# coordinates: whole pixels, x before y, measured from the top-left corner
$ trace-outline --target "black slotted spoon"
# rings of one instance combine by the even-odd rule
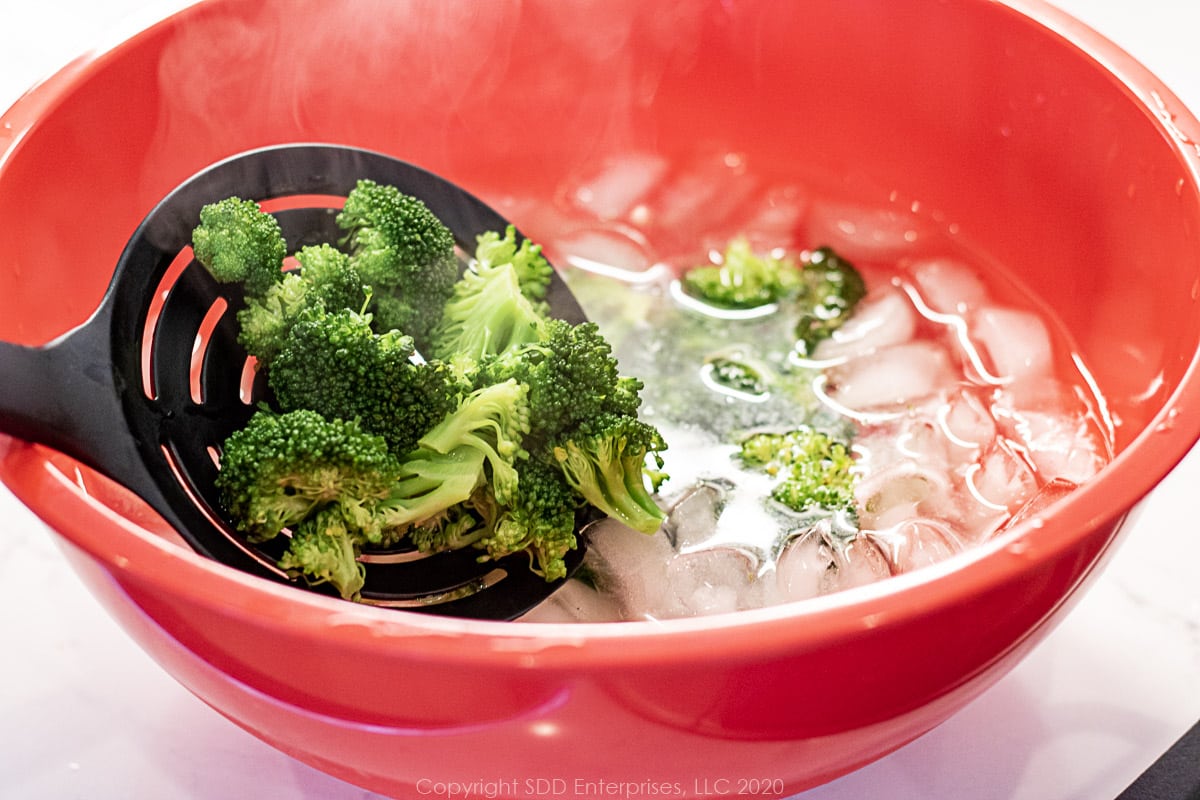
[[[227,565],[274,580],[292,582],[275,564],[286,546],[286,537],[251,545],[229,521],[214,485],[222,441],[249,419],[266,390],[237,340],[236,311],[243,305],[241,286],[218,284],[191,255],[191,237],[203,205],[234,195],[258,201],[278,218],[291,253],[303,245],[336,240],[342,233],[334,221],[338,208],[360,178],[391,185],[424,201],[453,233],[461,250],[472,252],[478,233],[504,230],[509,222],[470,193],[419,167],[371,151],[325,144],[280,145],[239,154],[205,169],[176,188],[149,213],[128,242],[100,306],[84,324],[40,348],[0,342],[0,431],[51,447],[93,467],[141,497],[198,552]],[[367,575],[361,598],[371,604],[466,617],[512,620],[543,600],[558,587],[531,572],[524,553],[481,564],[473,548],[429,555],[409,550],[363,554]],[[553,315],[577,324],[587,318],[557,273],[546,296]],[[584,541],[567,556],[569,573],[582,561]],[[576,526],[578,532],[592,518],[581,511]]]

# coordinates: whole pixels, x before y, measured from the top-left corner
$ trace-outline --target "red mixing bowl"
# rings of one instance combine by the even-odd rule
[[[125,242],[148,210],[180,181],[220,158],[258,146],[299,141],[333,142],[379,150],[442,173],[510,212],[532,238],[542,238],[562,179],[631,151],[652,152],[671,163],[689,158],[701,140],[737,152],[768,178],[813,164],[847,193],[880,209],[915,208],[1007,267],[1064,321],[1117,422],[1115,459],[1097,477],[1036,520],[934,568],[819,600],[693,620],[565,625],[460,621],[361,607],[255,579],[194,555],[138,501],[105,479],[44,448],[0,439],[0,478],[60,535],[69,559],[101,602],[161,665],[204,701],[269,743],[331,774],[381,793],[410,797],[439,781],[491,781],[516,796],[530,779],[570,776],[574,793],[599,780],[699,792],[731,776],[772,776],[781,795],[819,784],[890,752],[941,722],[1004,675],[1062,618],[1102,563],[1129,514],[1200,436],[1200,383],[1195,375],[1200,328],[1200,126],[1161,83],[1107,41],[1038,0],[678,0],[674,3],[433,0],[368,3],[212,0],[187,9],[110,50],[74,63],[21,99],[0,123],[0,339],[41,344],[84,320],[99,301]]]

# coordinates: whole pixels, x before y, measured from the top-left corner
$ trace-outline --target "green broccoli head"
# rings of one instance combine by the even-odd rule
[[[564,557],[578,546],[575,531],[576,510],[581,500],[558,467],[539,459],[531,459],[522,465],[518,489],[510,505],[499,508],[487,534],[476,545],[486,551],[489,558],[497,559],[517,552],[527,552],[531,560],[531,569],[549,582],[563,578],[568,574]]]
[[[464,501],[426,519],[406,529],[405,533],[410,542],[422,552],[429,553],[460,549],[474,544],[486,534],[486,530]]]
[[[442,317],[431,336],[431,354],[436,358],[448,361],[455,359],[468,364],[476,364],[486,357],[501,354],[511,348],[540,341],[547,318],[533,301],[522,293],[519,274],[511,262],[494,263],[476,259],[454,285],[452,295],[444,307]]]
[[[280,352],[294,324],[300,320],[343,309],[360,309],[366,301],[366,292],[361,279],[348,256],[328,244],[303,247],[296,255],[299,271],[288,272],[260,296],[249,298],[245,307],[238,311],[239,341],[248,353],[256,357],[261,368],[269,365]]]
[[[524,238],[518,243],[516,230],[513,225],[508,225],[504,234],[494,231],[486,232],[478,237],[475,257],[478,262],[488,265],[511,264],[516,272],[521,293],[534,302],[543,301],[546,296],[554,269],[542,254],[542,246]]]
[[[313,409],[329,418],[358,419],[363,428],[384,438],[394,453],[401,455],[416,447],[418,439],[440,421],[458,402],[459,386],[452,372],[441,363],[415,361],[413,339],[394,330],[380,335],[371,330],[370,317],[344,308],[332,313],[313,313],[296,322],[270,366],[267,379],[282,410]]]
[[[695,266],[682,275],[682,287],[686,293],[712,306],[727,309],[750,309],[774,303],[794,294],[799,284],[799,271],[790,259],[755,253],[746,237],[736,237],[727,245],[720,264]]]
[[[283,261],[288,250],[277,220],[271,215],[262,211],[257,202],[231,197],[202,207],[200,214],[200,224],[192,231],[194,257],[221,283],[242,283],[248,297],[260,296],[281,280]]]
[[[337,508],[332,507],[324,509],[299,523],[289,541],[288,548],[277,564],[294,577],[302,577],[311,587],[327,583],[334,587],[343,599],[356,600],[365,582],[365,568],[357,559],[360,549],[359,537],[347,524],[346,520]]]
[[[262,541],[273,538],[286,528],[300,523],[325,507],[345,504],[351,514],[355,506],[388,497],[402,470],[382,437],[372,435],[353,420],[330,420],[313,411],[301,410],[281,414],[261,409],[251,417],[246,426],[233,432],[224,442],[216,484],[226,508],[250,539]]]
[[[541,439],[550,439],[605,411],[635,414],[639,403],[640,380],[621,378],[610,346],[594,323],[587,322],[575,325],[556,319],[549,319],[542,325],[542,336],[538,341],[512,348],[500,354],[485,357],[480,364],[477,380],[489,383],[510,378],[527,386],[535,435]]]
[[[656,428],[627,415],[605,413],[581,424],[571,435],[555,444],[552,453],[569,485],[593,506],[630,527],[646,533],[654,533],[666,516],[652,498],[653,487],[648,485],[648,479],[660,484],[664,476],[647,474],[647,457],[652,458],[660,470],[663,463],[659,454],[666,449],[666,444]]]
[[[846,445],[823,433],[803,426],[783,433],[758,433],[750,435],[741,442],[737,456],[745,466],[780,478],[770,496],[794,511],[804,513],[816,510],[846,513],[852,520],[857,518],[854,494],[857,474],[853,469],[853,454]]]
[[[395,187],[361,179],[348,196],[336,222],[346,233],[343,242],[348,245],[356,268],[373,293],[371,309],[377,331],[397,329],[413,336],[423,348],[427,337],[440,318],[442,307],[458,277],[458,262],[453,234],[421,200],[403,193]]]
[[[466,396],[456,410],[446,416],[418,441],[419,448],[441,454],[447,454],[461,447],[473,448],[483,455],[489,468],[493,493],[500,504],[508,504],[516,491],[518,480],[517,460],[529,458],[522,441],[530,429],[530,409],[527,398],[527,387],[511,379],[477,389]]]

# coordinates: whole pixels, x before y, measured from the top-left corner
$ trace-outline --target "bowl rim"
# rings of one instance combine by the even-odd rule
[[[1081,538],[1108,524],[1116,525],[1186,456],[1200,436],[1200,354],[1193,355],[1179,384],[1149,423],[1101,473],[1056,505],[1054,518],[1044,524],[1028,521],[951,559],[915,572],[829,596],[734,613],[683,619],[595,623],[501,622],[456,619],[349,604],[254,577],[212,561],[139,526],[101,504],[52,463],[54,454],[46,448],[0,437],[0,480],[69,544],[116,575],[153,589],[165,585],[169,573],[172,593],[182,601],[220,613],[259,617],[297,636],[318,636],[337,647],[377,647],[381,638],[405,639],[404,653],[419,647],[426,656],[496,666],[534,657],[539,665],[571,666],[585,657],[591,669],[643,663],[677,663],[694,660],[753,658],[822,642],[836,641],[965,600],[983,588],[1011,580],[1038,563],[1069,550]],[[1186,191],[1200,197],[1200,123],[1167,86],[1124,50],[1079,20],[1041,0],[991,0],[1057,37],[1115,80],[1163,136],[1188,176]],[[43,115],[106,61],[159,25],[174,24],[204,3],[190,3],[128,38],[82,55],[20,97],[0,118],[15,134],[0,151],[0,172],[17,145]],[[1144,477],[1135,483],[1123,479],[1131,473]]]

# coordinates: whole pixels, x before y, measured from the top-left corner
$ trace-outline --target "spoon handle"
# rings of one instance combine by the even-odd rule
[[[95,325],[85,325],[45,345],[29,346],[0,341],[0,430],[12,436],[51,447],[103,472],[134,488],[141,488],[139,456],[126,431],[107,344]]]

